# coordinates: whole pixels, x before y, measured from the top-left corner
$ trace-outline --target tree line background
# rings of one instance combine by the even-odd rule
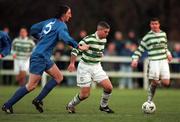
[[[82,28],[88,31],[88,33],[92,33],[95,31],[97,22],[101,20],[107,21],[111,25],[111,29],[110,38],[115,30],[119,30],[125,33],[131,30],[135,31],[140,38],[149,30],[149,19],[152,17],[159,17],[161,21],[162,29],[166,31],[170,40],[174,40],[178,41],[180,38],[180,26],[179,22],[180,18],[180,0],[35,0],[0,0],[0,28],[1,30],[4,26],[8,26],[13,36],[17,35],[20,27],[24,26],[29,28],[33,24],[38,22],[52,17],[55,15],[57,6],[60,4],[65,4],[69,5],[72,9],[73,16],[70,23],[68,23],[69,29],[72,35],[76,37],[78,33]]]

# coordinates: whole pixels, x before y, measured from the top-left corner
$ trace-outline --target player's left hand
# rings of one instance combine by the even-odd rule
[[[0,59],[4,58],[3,57],[1,53],[0,55]]]
[[[132,68],[136,68],[138,64],[138,60],[134,59],[133,61],[132,59],[131,66]]]
[[[168,61],[171,62],[173,58],[171,54],[169,54],[168,56],[167,54]]]
[[[74,64],[72,63],[70,63],[67,69],[69,72],[72,72],[76,70],[76,68]]]
[[[79,45],[78,48],[83,51],[85,51],[89,49],[89,45],[85,44],[81,44],[83,45]]]

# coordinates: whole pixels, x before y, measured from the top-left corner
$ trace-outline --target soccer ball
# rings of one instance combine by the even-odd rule
[[[146,102],[148,101],[144,102],[142,106],[142,111],[147,114],[150,114],[155,112],[156,108],[155,104],[151,101]]]

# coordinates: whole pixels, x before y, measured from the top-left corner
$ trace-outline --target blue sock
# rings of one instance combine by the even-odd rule
[[[52,79],[44,86],[44,87],[40,93],[35,99],[39,101],[43,101],[41,100],[44,99],[49,93],[57,84],[56,80]]]
[[[15,92],[15,93],[4,105],[8,108],[9,108],[15,104],[17,102],[24,96],[28,93],[29,93],[29,92],[25,86],[21,87]]]

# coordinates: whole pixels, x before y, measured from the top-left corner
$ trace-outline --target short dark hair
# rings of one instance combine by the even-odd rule
[[[153,18],[152,19],[151,17],[150,22],[152,21],[156,21],[160,22],[160,19],[156,17]]]
[[[57,9],[56,16],[54,17],[59,18],[60,18],[65,14],[67,14],[65,13],[69,10],[67,9],[70,9],[70,7],[66,5],[59,5]]]
[[[104,21],[100,21],[97,26],[100,26],[107,29],[110,29],[110,25],[106,22]]]

